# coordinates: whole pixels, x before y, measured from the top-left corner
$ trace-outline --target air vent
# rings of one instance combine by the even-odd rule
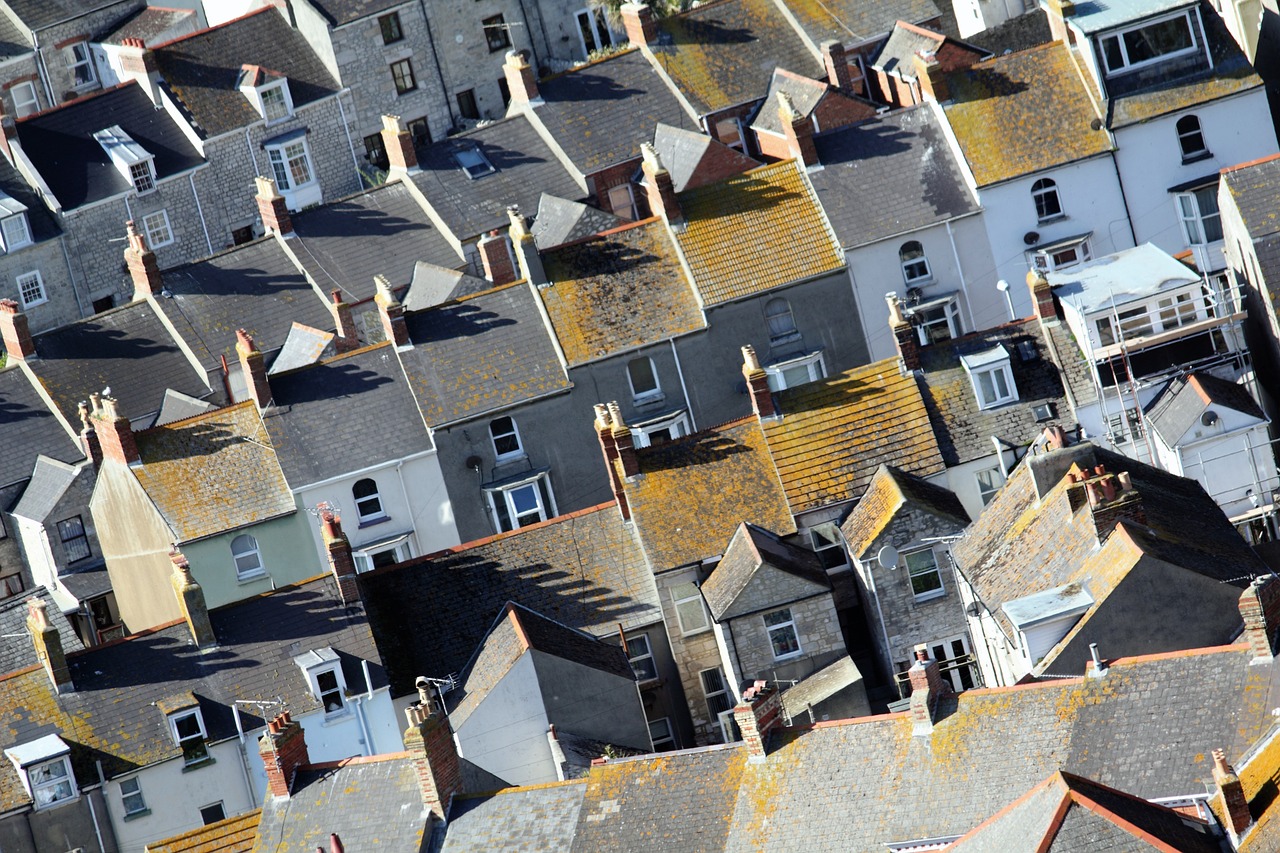
[[[1033,415],[1037,423],[1053,420],[1056,416],[1055,408],[1054,404],[1050,402],[1045,402],[1032,407]]]

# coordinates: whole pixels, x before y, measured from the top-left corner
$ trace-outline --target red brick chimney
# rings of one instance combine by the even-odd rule
[[[917,52],[913,58],[913,63],[922,99],[943,102],[950,100],[949,87],[944,73],[941,66],[933,52]]]
[[[262,353],[258,350],[252,337],[243,328],[236,332],[237,340],[236,349],[249,396],[255,403],[260,411],[266,409],[272,401],[272,394]]]
[[[37,357],[34,341],[30,333],[27,318],[14,300],[4,299],[0,301],[0,336],[9,359],[28,361]]]
[[[1032,268],[1027,274],[1026,279],[1030,292],[1036,314],[1039,318],[1045,321],[1056,321],[1059,317],[1058,309],[1050,283],[1039,270]]]
[[[82,450],[87,458],[92,464],[95,472],[100,469],[102,460],[102,451],[96,432],[90,418],[90,408],[88,403],[81,401],[78,405],[78,412],[82,425],[80,437]],[[95,394],[92,399],[95,411],[99,402]]]
[[[1071,505],[1073,512],[1087,502],[1091,513],[1097,539],[1100,544],[1104,543],[1114,531],[1119,522],[1124,521],[1144,527],[1148,525],[1144,503],[1140,494],[1133,485],[1128,472],[1112,473],[1106,471],[1105,466],[1099,465],[1088,471],[1075,466],[1068,473],[1075,485],[1069,487]]]
[[[949,685],[942,677],[939,662],[931,657],[926,643],[915,646],[916,660],[908,671],[911,688],[910,703],[910,712],[913,724],[913,734],[928,734],[932,731],[934,714],[938,699],[950,691]]]
[[[284,711],[269,722],[267,730],[259,739],[259,749],[266,771],[269,795],[279,798],[289,798],[292,778],[298,769],[310,763],[308,752],[302,727],[298,722],[292,720],[290,712]]]
[[[778,413],[775,406],[766,371],[762,368],[757,355],[752,345],[742,346],[743,363],[742,372],[746,382],[747,391],[750,396],[754,413],[762,419],[775,417]]]
[[[601,448],[612,491],[624,521],[631,518],[623,481],[614,462],[618,459],[617,446],[613,439],[612,419],[607,405],[596,403],[594,407],[595,415],[594,426]]]
[[[915,330],[905,316],[896,292],[890,292],[885,296],[889,309],[889,324],[905,371],[910,372],[921,369],[920,344]]]
[[[351,306],[343,301],[341,289],[335,288],[331,291],[332,309],[335,319],[336,332],[335,345],[336,350],[339,354],[349,352],[359,348],[360,344],[357,335]]]
[[[777,108],[784,136],[791,156],[799,160],[807,167],[818,163],[818,155],[813,138],[814,131],[813,122],[809,117],[801,115],[795,107],[787,92],[779,91]]]
[[[173,567],[171,582],[181,610],[190,630],[196,646],[200,648],[210,648],[217,645],[202,587],[194,579],[190,571],[188,559],[181,552],[175,544],[170,551],[170,557]]]
[[[111,397],[100,397],[100,408],[90,414],[95,422],[95,428],[104,461],[108,460],[127,465],[141,464],[141,461],[134,434],[129,420],[119,414],[116,400]]]
[[[479,241],[477,245],[481,258],[485,277],[495,285],[509,284],[517,279],[516,264],[507,238],[499,231],[495,229]]]
[[[521,51],[507,51],[503,68],[509,91],[512,106],[518,106],[543,103],[538,88],[536,73]]]
[[[640,470],[632,433],[623,418],[617,401],[611,401],[608,405],[611,424],[611,436],[624,477],[629,478],[639,474]]]
[[[748,760],[754,763],[764,762],[767,752],[767,740],[770,733],[784,725],[780,690],[770,688],[764,680],[758,680],[743,692],[742,700],[733,710],[735,720],[748,751]]]
[[[844,46],[838,41],[830,40],[822,42],[820,49],[829,85],[843,93],[849,94],[852,90],[851,76]]]
[[[674,187],[674,182],[669,172],[662,163],[659,155],[651,143],[645,141],[641,144],[642,158],[642,172],[644,176],[647,196],[650,208],[655,216],[662,216],[669,223],[683,222],[683,214]]]
[[[320,515],[322,537],[341,600],[345,604],[349,605],[361,600],[356,578],[357,572],[350,544],[342,530],[339,516],[328,505],[322,505]]]
[[[625,3],[620,8],[621,15],[626,33],[631,44],[638,47],[652,45],[656,42],[658,31],[657,21],[651,8],[646,2],[638,1]]]
[[[417,173],[420,169],[412,136],[402,122],[400,116],[382,115],[383,127],[381,131],[382,141],[388,160],[390,172]]]
[[[382,275],[376,275],[375,280],[376,288],[375,303],[378,307],[383,329],[387,339],[397,347],[409,346],[410,342],[403,306],[393,294],[388,279]]]
[[[155,254],[148,247],[145,236],[138,229],[131,219],[126,224],[128,245],[124,252],[125,261],[134,285],[134,301],[159,294],[164,287]]]
[[[1212,753],[1214,762],[1213,775],[1218,794],[1222,799],[1227,827],[1233,839],[1238,839],[1252,823],[1252,818],[1240,778],[1226,760],[1223,749],[1214,749]]]
[[[1280,627],[1280,579],[1273,576],[1262,576],[1255,579],[1252,583],[1240,596],[1239,607],[1244,625],[1243,639],[1251,645],[1255,660],[1272,660],[1277,643],[1277,632]]]
[[[462,787],[461,762],[447,716],[434,696],[432,686],[421,677],[418,681],[420,700],[405,709],[408,725],[403,737],[403,742],[414,763],[423,803],[437,819],[446,819],[452,798]]]
[[[274,179],[258,176],[255,180],[257,191],[255,198],[265,233],[273,233],[288,238],[294,235],[291,216],[284,198],[278,191]]]
[[[46,609],[46,602],[33,596],[28,601],[28,615],[26,624],[34,645],[37,657],[49,676],[56,692],[60,694],[74,691],[74,686],[61,641],[61,637],[57,630],[49,621]]]

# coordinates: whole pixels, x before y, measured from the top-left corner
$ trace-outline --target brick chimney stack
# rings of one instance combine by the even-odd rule
[[[743,692],[742,700],[733,710],[734,717],[748,751],[748,760],[754,763],[762,763],[767,755],[767,742],[769,734],[784,725],[780,690],[770,688],[765,681],[759,680]]]
[[[742,372],[746,382],[747,391],[751,398],[752,408],[755,414],[762,419],[772,418],[778,415],[768,381],[768,373],[762,368],[753,345],[742,346],[743,363]]]
[[[383,127],[381,131],[382,141],[388,160],[390,171],[405,174],[414,174],[420,171],[412,135],[403,124],[399,116],[382,115]]]
[[[640,473],[638,458],[635,450],[633,434],[624,420],[617,401],[611,401],[608,405],[611,424],[611,435],[622,470],[622,475],[626,478],[634,477]]]
[[[163,290],[163,283],[155,254],[148,246],[144,235],[138,230],[134,221],[130,220],[126,223],[128,245],[124,252],[124,258],[134,286],[134,301],[157,295]]]
[[[343,301],[342,291],[335,287],[330,294],[332,302],[331,309],[334,315],[336,331],[335,346],[336,350],[339,354],[349,352],[359,348],[360,344],[358,338],[350,304]]]
[[[95,431],[98,437],[103,459],[129,465],[142,464],[130,421],[119,414],[116,400],[111,397],[101,397],[99,407],[91,412],[91,417],[95,422]]]
[[[655,216],[661,216],[670,224],[683,222],[683,214],[676,194],[672,177],[661,161],[660,156],[652,144],[644,141],[641,145],[642,159],[642,172],[644,176],[648,201],[651,210]]]
[[[196,646],[203,649],[211,648],[217,645],[216,635],[213,630],[202,588],[195,580],[190,571],[189,562],[175,544],[170,551],[170,557],[173,567],[171,582],[181,610],[190,630]]]
[[[378,274],[375,278],[376,291],[375,302],[378,309],[383,329],[387,339],[397,347],[404,347],[410,345],[410,341],[403,306],[393,293],[387,278]]]
[[[1059,320],[1059,315],[1051,285],[1045,277],[1039,270],[1032,268],[1028,273],[1026,277],[1036,315],[1042,320],[1047,322]]]
[[[820,46],[820,50],[829,85],[843,93],[852,93],[852,82],[846,52],[843,45],[839,41],[830,40],[823,42]]]
[[[321,505],[320,517],[322,537],[341,600],[347,606],[360,600],[360,594],[356,578],[357,572],[350,543],[341,528],[340,519],[330,506]]]
[[[1213,776],[1218,793],[1222,798],[1227,827],[1233,839],[1238,839],[1252,823],[1252,818],[1241,781],[1234,770],[1227,762],[1223,749],[1214,749],[1212,754],[1214,762]]]
[[[622,517],[627,521],[631,517],[623,480],[615,463],[618,458],[617,446],[613,439],[612,420],[608,406],[597,403],[594,407],[595,415],[594,426],[601,448],[612,491]]]
[[[539,92],[536,73],[522,52],[512,50],[506,53],[503,69],[510,93],[511,105],[514,108],[531,104],[535,105],[543,103]]]
[[[236,349],[249,396],[255,403],[260,411],[266,409],[272,401],[272,394],[262,353],[258,350],[252,337],[243,328],[236,332],[237,340]]]
[[[34,341],[30,333],[27,318],[14,300],[4,299],[0,301],[0,336],[9,359],[23,361],[29,361],[37,357]]]
[[[479,241],[477,245],[480,254],[485,277],[496,286],[511,283],[517,279],[517,268],[508,240],[500,231],[495,229]]]
[[[920,346],[917,333],[904,314],[901,303],[896,292],[889,292],[885,297],[889,310],[889,324],[905,371],[909,372],[921,369]]]
[[[264,763],[268,784],[268,794],[278,798],[289,798],[292,778],[298,769],[310,763],[303,730],[300,724],[292,719],[289,711],[284,711],[269,722],[267,730],[259,739],[259,751]]]
[[[916,52],[913,61],[918,85],[923,99],[944,102],[950,100],[949,87],[944,73],[935,53],[926,51]]]
[[[147,93],[155,106],[161,106],[159,91],[159,73],[154,53],[146,47],[145,41],[138,38],[125,38],[117,48],[122,80],[127,81],[132,80],[138,82]]]
[[[521,213],[518,205],[510,205],[507,210],[510,221],[509,235],[518,264],[518,274],[533,285],[540,286],[548,283],[542,260],[529,226],[527,218]]]
[[[920,644],[915,647],[916,660],[908,671],[911,688],[910,703],[910,712],[913,724],[913,735],[926,735],[931,732],[938,699],[950,691],[949,685],[942,677],[939,662],[931,658],[927,644]]]
[[[657,22],[652,9],[647,3],[637,0],[637,2],[624,3],[620,8],[625,31],[631,44],[637,47],[651,46],[657,41],[658,29]]]
[[[37,657],[50,678],[56,693],[60,694],[74,691],[74,687],[58,630],[49,622],[46,602],[33,596],[28,601],[27,629],[31,635]]]
[[[294,234],[291,218],[285,199],[278,191],[275,181],[271,178],[260,176],[255,178],[256,192],[255,199],[265,233],[276,234],[285,238],[292,238]]]
[[[1047,17],[1051,32],[1052,40],[1057,41],[1070,41],[1069,29],[1066,24],[1066,19],[1074,15],[1074,2],[1070,0],[1049,0],[1046,4],[1047,10]]]
[[[813,121],[808,117],[800,114],[789,95],[783,91],[779,91],[777,97],[777,109],[785,139],[791,156],[799,160],[807,167],[818,164],[818,155],[813,138],[814,132]]]
[[[1117,524],[1122,521],[1145,527],[1147,523],[1144,503],[1140,494],[1133,485],[1128,472],[1112,473],[1107,471],[1103,464],[1090,469],[1083,469],[1078,465],[1073,465],[1066,475],[1069,481],[1068,498],[1073,513],[1087,504],[1091,513],[1097,539],[1100,544],[1104,543],[1114,531]]]
[[[1273,576],[1260,576],[1240,596],[1239,607],[1244,626],[1243,640],[1250,644],[1256,661],[1268,661],[1273,658],[1277,645],[1277,634],[1280,629],[1280,578]]]
[[[460,759],[448,719],[438,700],[433,695],[433,689],[425,678],[418,678],[420,700],[405,709],[408,725],[403,737],[403,742],[414,763],[423,803],[437,819],[444,820],[447,816],[452,796],[461,790],[462,778]]]
[[[78,404],[78,412],[82,425],[80,436],[82,450],[87,458],[92,464],[95,472],[100,469],[102,458],[101,446],[90,417],[90,408],[88,402],[82,401]],[[99,405],[94,398],[94,406]]]

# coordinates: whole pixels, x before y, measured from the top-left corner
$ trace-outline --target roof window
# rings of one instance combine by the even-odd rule
[[[242,65],[238,88],[269,125],[292,116],[294,109],[287,77],[280,72],[274,71],[255,65]]]
[[[154,166],[154,157],[118,125],[114,125],[94,133],[93,137],[98,143],[124,178],[128,180],[138,194],[146,194],[156,189],[156,176]]]
[[[1198,47],[1189,12],[1184,11],[1172,16],[1101,36],[1098,40],[1107,75],[1111,76],[1195,51]]]
[[[465,173],[471,179],[479,178],[497,171],[479,147],[468,147],[454,151],[454,157]]]
[[[75,799],[79,793],[70,762],[70,748],[59,736],[52,734],[6,749],[5,753],[18,771],[23,785],[34,804],[36,810],[44,809]]]

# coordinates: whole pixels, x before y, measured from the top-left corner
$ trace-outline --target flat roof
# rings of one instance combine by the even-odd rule
[[[1037,624],[1085,610],[1092,605],[1093,600],[1087,591],[1078,583],[1070,583],[1004,603],[1002,607],[1014,626],[1022,630]]]
[[[1198,4],[1193,0],[1088,0],[1074,4],[1074,10],[1067,22],[1087,34],[1093,34],[1184,8],[1193,8]]]
[[[1146,243],[1137,247],[1110,254],[1062,271],[1050,272],[1045,276],[1063,302],[1086,314],[1146,298],[1164,291],[1197,283],[1201,278],[1185,265],[1152,244]]]

